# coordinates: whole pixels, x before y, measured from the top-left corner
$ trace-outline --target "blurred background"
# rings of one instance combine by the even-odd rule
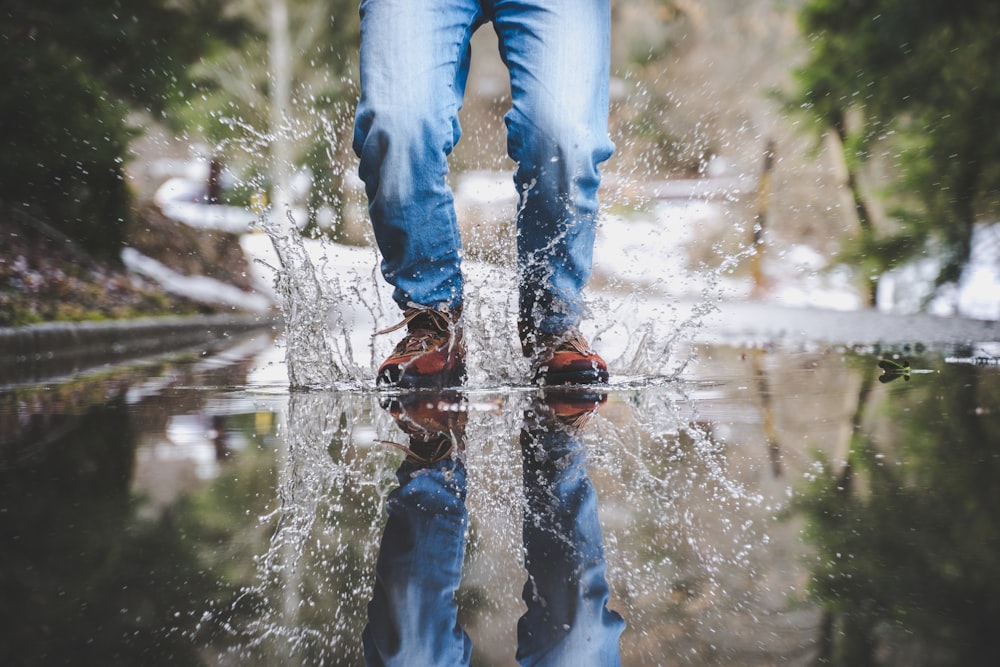
[[[996,665],[998,612],[1000,361],[1000,79],[1000,2],[984,0],[613,0],[612,135],[618,150],[603,167],[603,208],[590,298],[617,383],[588,434],[617,608],[626,611],[625,664]],[[395,483],[399,429],[369,386],[379,354],[369,335],[398,316],[376,298],[378,265],[350,144],[357,95],[358,7],[344,0],[5,0],[0,13],[0,373],[0,421],[0,627],[0,664],[355,664],[387,494]],[[502,118],[510,103],[508,80],[488,25],[475,34],[473,64],[451,176],[471,276],[479,325],[468,334],[480,389],[517,385],[513,329],[504,348],[501,322],[512,286],[511,223],[516,206]],[[520,426],[531,396],[514,390],[470,393],[471,538],[462,612],[486,664],[505,664],[519,610],[520,504],[496,501],[520,495]],[[53,354],[19,354],[9,340],[35,338],[37,322],[108,320],[125,332],[107,348],[124,348],[137,315],[233,314],[237,310],[266,332],[115,367],[73,357],[59,372],[37,368]],[[314,353],[326,331],[333,353],[304,359],[323,372],[300,385],[334,391],[289,392],[289,372],[269,325],[275,310],[274,248],[261,223],[290,209],[289,247],[311,258],[326,288],[292,294],[320,316],[304,323],[305,344],[286,348]],[[885,315],[916,311],[948,318]]]
[[[1000,7],[991,0],[903,2],[899,0],[613,0],[612,133],[618,151],[604,167],[604,210],[624,219],[660,200],[710,200],[721,206],[690,223],[680,261],[693,271],[728,263],[739,286],[734,295],[766,299],[793,283],[826,299],[806,304],[1000,318],[1000,232],[995,225],[1000,204],[1000,83],[988,71],[1000,58]],[[270,202],[288,200],[301,233],[346,245],[372,244],[350,143],[357,90],[358,11],[348,0],[88,0],[9,0],[0,13],[0,53],[5,79],[0,106],[0,327],[51,320],[263,308],[238,241]],[[451,174],[470,257],[501,262],[507,259],[495,240],[513,215],[512,198],[502,116],[510,104],[508,81],[489,25],[475,35],[473,67]],[[240,290],[220,303],[217,289],[182,285],[189,276],[206,277]]]

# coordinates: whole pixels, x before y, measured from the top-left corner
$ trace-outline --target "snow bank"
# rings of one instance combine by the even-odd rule
[[[266,313],[272,309],[272,300],[259,294],[245,292],[227,283],[205,276],[187,276],[179,273],[154,259],[144,255],[132,248],[124,248],[121,254],[122,261],[128,269],[157,283],[166,291],[202,303],[227,306],[237,309],[253,312]]]

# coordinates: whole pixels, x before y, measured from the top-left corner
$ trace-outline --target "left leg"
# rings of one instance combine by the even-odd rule
[[[508,128],[508,151],[517,164],[515,181],[521,201],[517,222],[517,251],[521,275],[519,320],[523,331],[557,337],[578,326],[583,314],[582,291],[590,276],[598,208],[599,164],[610,156],[614,148],[607,133],[610,33],[609,0],[561,0],[525,7],[524,3],[499,0],[495,3],[494,24],[499,37],[501,54],[510,72],[513,104],[505,118]]]

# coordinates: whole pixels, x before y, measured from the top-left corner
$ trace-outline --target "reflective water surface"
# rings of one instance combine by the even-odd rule
[[[183,355],[93,371],[72,379],[0,389],[0,664],[355,665],[379,658],[397,664],[596,664],[641,665],[1000,665],[995,634],[1000,618],[1000,367],[973,350],[809,350],[702,347],[678,379],[612,384],[605,393],[547,391],[524,387],[404,395],[362,390],[289,392],[271,339],[242,339],[219,353]]]

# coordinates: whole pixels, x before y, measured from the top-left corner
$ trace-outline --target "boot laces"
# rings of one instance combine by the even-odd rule
[[[587,341],[580,332],[575,331],[553,348],[553,353],[564,352],[576,352],[583,356],[591,356],[593,353]]]
[[[441,347],[451,343],[451,319],[448,313],[431,307],[410,303],[408,308],[404,312],[403,320],[396,324],[376,332],[375,336],[387,334],[398,330],[404,327],[408,327],[408,334],[396,345],[393,355],[401,357],[408,357]]]

